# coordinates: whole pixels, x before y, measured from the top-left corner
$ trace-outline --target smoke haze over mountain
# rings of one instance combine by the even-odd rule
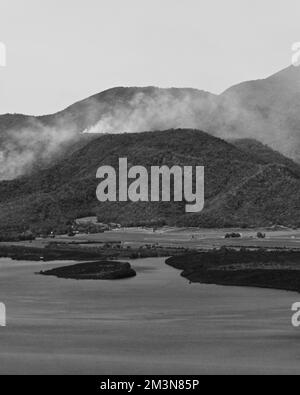
[[[290,67],[264,80],[246,82],[233,87],[218,96],[203,92],[190,89],[177,89],[163,90],[152,88],[137,91],[129,100],[119,100],[105,113],[95,125],[85,131],[89,133],[114,133],[162,130],[173,128],[194,128],[206,131],[216,136],[227,139],[248,137],[257,139],[273,148],[298,161],[300,160],[300,68]]]
[[[149,87],[145,88],[115,88],[77,103],[60,113],[48,116],[35,118],[15,115],[0,116],[0,179],[7,180],[15,178],[38,168],[47,166],[67,152],[69,146],[90,138],[96,138],[99,134],[163,130],[187,125],[192,128],[196,128],[209,122],[209,118],[213,107],[214,98],[211,94],[191,89],[173,89],[167,90]]]
[[[147,131],[187,128],[204,130],[214,135],[225,139],[234,138],[254,138],[300,162],[300,115],[299,111],[300,101],[300,68],[291,67],[264,80],[248,82],[235,86],[218,96],[194,89],[161,89],[152,87],[140,88],[114,88],[77,103],[59,113],[42,117],[28,117],[20,115],[0,115],[0,179],[11,179],[49,165],[70,151],[73,146],[88,138],[96,138],[99,134],[116,133],[133,133]]]
[[[69,125],[65,124],[59,124],[55,126],[46,126],[41,122],[33,118],[29,118],[26,123],[19,128],[8,129],[7,136],[1,136],[0,157],[0,179],[8,180],[12,179],[48,164],[64,150],[71,142],[75,142],[79,137]]]
[[[200,128],[210,123],[211,116],[216,104],[216,96],[205,92],[191,89],[161,89],[150,87],[149,88],[135,89],[130,96],[129,100],[118,100],[110,110],[102,116],[98,123],[85,131],[85,133],[119,133],[128,132],[133,133],[146,131],[163,130],[174,128]]]

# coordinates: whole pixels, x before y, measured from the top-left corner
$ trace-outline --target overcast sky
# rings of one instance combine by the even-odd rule
[[[193,87],[219,93],[234,84],[245,80],[263,78],[289,65],[291,61],[291,45],[300,39],[300,0],[59,0],[0,0],[0,40],[6,44],[8,52],[7,68],[0,68],[0,113],[13,112],[40,114],[55,112],[79,100],[114,86],[130,86]]]

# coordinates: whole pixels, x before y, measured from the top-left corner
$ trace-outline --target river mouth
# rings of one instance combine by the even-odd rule
[[[298,349],[300,334],[291,324],[291,305],[299,300],[299,295],[292,292],[247,288],[191,284],[180,276],[180,272],[166,265],[163,257],[130,261],[138,277],[117,281],[75,281],[34,275],[37,271],[75,263],[71,262],[17,262],[0,258],[0,301],[7,305],[7,327],[0,329],[0,374],[193,374],[247,374],[251,373],[300,374]]]

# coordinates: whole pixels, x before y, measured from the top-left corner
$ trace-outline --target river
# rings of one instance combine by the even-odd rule
[[[163,258],[138,260],[131,262],[138,274],[136,278],[118,281],[82,281],[58,279],[34,274],[36,272],[67,264],[63,262],[50,263],[16,262],[6,259],[0,259],[0,301],[7,305],[7,326],[0,328],[0,374],[216,374],[300,374],[300,331],[291,326],[291,305],[300,300],[300,295],[293,293],[259,289],[190,284],[174,269],[165,265]]]

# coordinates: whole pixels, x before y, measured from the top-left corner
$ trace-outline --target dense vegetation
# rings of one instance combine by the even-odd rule
[[[217,227],[246,226],[269,226],[275,224],[294,226],[300,226],[300,166],[269,149],[269,155],[263,154],[257,149],[244,149],[196,130],[171,130],[169,131],[133,134],[105,135],[77,150],[53,167],[19,179],[0,183],[0,234],[5,235],[20,233],[30,230],[39,233],[48,233],[52,230],[59,233],[68,232],[69,227],[76,218],[97,215],[101,223],[115,222],[125,225],[150,224],[155,225],[164,224],[182,226]],[[95,193],[97,185],[96,172],[100,165],[111,165],[117,169],[119,157],[127,157],[129,166],[142,165],[148,168],[154,165],[178,165],[205,166],[205,209],[201,214],[185,214],[184,203],[98,203]]]
[[[174,247],[160,247],[156,246],[152,247],[139,247],[123,246],[117,243],[106,243],[101,246],[93,246],[91,241],[85,244],[90,244],[88,248],[80,246],[85,242],[79,243],[59,243],[53,242],[46,245],[46,247],[38,247],[23,245],[0,245],[0,258],[10,258],[14,260],[39,261],[47,261],[72,260],[76,261],[124,259],[132,259],[158,257],[176,256],[187,252],[186,248]]]
[[[59,278],[82,280],[114,280],[128,278],[136,276],[136,272],[132,269],[130,264],[125,262],[100,261],[98,262],[90,262],[84,263],[63,267],[58,268],[46,271],[41,271],[40,274],[48,276],[55,276]]]
[[[11,179],[20,174],[27,174],[55,163],[69,153],[86,143],[87,135],[82,133],[85,129],[91,129],[103,133],[152,131],[183,127],[204,130],[215,136],[223,138],[254,138],[264,142],[299,162],[299,115],[300,69],[292,66],[263,80],[246,82],[232,87],[221,95],[215,95],[195,89],[161,89],[153,87],[117,87],[100,93],[72,105],[59,113],[37,117],[14,114],[0,115],[0,148],[1,154],[0,179]],[[98,137],[90,134],[89,138],[93,139]]]
[[[192,282],[197,282],[209,284],[230,285],[279,289],[300,292],[300,272],[299,267],[300,251],[294,251],[282,250],[270,251],[262,249],[254,250],[248,250],[243,248],[239,251],[223,248],[219,250],[189,254],[168,259],[167,264],[178,269],[183,270],[182,276],[188,279]]]

